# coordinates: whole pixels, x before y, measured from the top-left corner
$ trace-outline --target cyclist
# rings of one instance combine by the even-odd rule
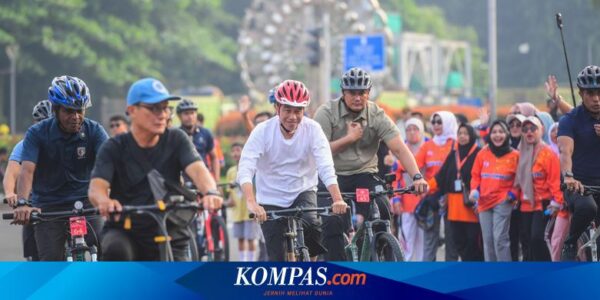
[[[276,93],[276,116],[259,124],[252,132],[242,152],[237,178],[248,204],[248,209],[256,214],[256,218],[263,223],[266,219],[266,210],[297,207],[317,207],[316,192],[318,180],[317,175],[323,180],[333,199],[333,212],[337,214],[345,213],[347,206],[341,196],[337,182],[330,149],[325,136],[317,123],[303,115],[310,102],[309,92],[302,82],[291,80],[286,80],[278,86]],[[278,221],[270,221],[262,224],[268,255],[271,261],[284,261],[284,226]],[[305,222],[305,241],[312,258],[326,251],[320,244],[320,235],[319,222],[316,213],[307,213],[302,215]],[[256,197],[253,191],[253,178],[256,174]]]
[[[110,133],[111,137],[113,137],[119,134],[127,133],[129,130],[129,123],[126,117],[122,115],[118,114],[110,117],[109,121],[110,125]]]
[[[399,130],[388,116],[374,103],[368,100],[372,83],[370,75],[360,68],[352,68],[342,75],[341,86],[343,95],[339,98],[322,105],[317,111],[314,118],[320,125],[330,145],[336,171],[341,190],[345,192],[353,192],[358,188],[367,188],[374,191],[376,185],[385,185],[377,175],[377,153],[380,140],[384,141],[393,154],[397,157],[412,179],[418,193],[422,193],[427,189],[427,185],[419,171],[412,153],[402,141]],[[349,212],[344,218],[330,218],[324,229],[324,244],[330,250],[326,256],[325,260],[345,260],[343,231],[350,222]],[[384,195],[375,200],[381,212],[381,219],[391,220],[391,212],[389,200]],[[367,217],[369,204],[360,202],[357,206],[357,213]],[[323,204],[328,204],[328,199],[322,199]]]
[[[566,114],[560,119],[558,133],[558,143],[560,151],[560,159],[561,171],[568,191],[563,195],[569,208],[573,212],[569,234],[564,244],[561,260],[571,261],[575,259],[577,252],[577,240],[594,218],[598,223],[598,204],[600,200],[600,195],[588,196],[583,196],[583,185],[600,185],[600,161],[597,156],[597,152],[600,147],[600,67],[591,65],[584,68],[578,75],[577,84],[582,103]]]
[[[109,139],[101,148],[93,170],[89,193],[90,200],[99,210],[100,214],[106,218],[112,213],[122,211],[122,205],[144,205],[156,203],[148,180],[152,171],[158,171],[166,181],[180,184],[180,175],[183,170],[203,195],[203,204],[206,209],[220,208],[222,201],[216,190],[216,184],[208,170],[202,162],[192,143],[183,131],[176,129],[167,129],[166,124],[170,113],[169,100],[177,100],[181,98],[170,95],[162,83],[154,78],[146,78],[137,81],[130,87],[127,98],[127,112],[131,119],[131,132]],[[158,260],[160,256],[159,247],[154,241],[159,226],[148,216],[131,216],[131,230],[125,231],[121,220],[118,215],[106,222],[103,231],[102,246],[105,260]],[[186,260],[189,237],[184,225],[167,222],[175,260]],[[139,156],[150,164],[154,170],[147,172],[140,161]]]
[[[16,185],[21,166],[23,146],[23,141],[21,141],[16,144],[11,153],[3,181],[3,186],[6,194],[5,195],[9,205],[13,207],[17,206],[17,202]],[[28,261],[35,261],[39,260],[37,252],[37,247],[35,242],[33,226],[28,224],[23,226],[22,233],[24,256]],[[39,122],[52,116],[52,107],[50,101],[46,100],[42,100],[35,105],[32,112],[33,124],[37,124]]]
[[[176,111],[177,115],[181,122],[181,129],[188,134],[201,158],[207,166],[211,166],[212,174],[217,181],[220,177],[220,164],[215,149],[213,136],[209,130],[203,127],[198,124],[198,117],[197,113],[198,109],[197,105],[192,101],[187,99],[183,99],[177,104]]]
[[[92,105],[89,90],[84,81],[78,78],[67,75],[54,78],[48,92],[48,98],[52,103],[52,109],[54,116],[38,123],[29,128],[24,138],[21,169],[17,183],[18,200],[24,203],[30,198],[33,207],[20,206],[15,209],[15,224],[27,224],[32,210],[48,212],[71,210],[75,201],[82,201],[88,207],[87,192],[91,171],[101,144],[109,137],[101,125],[85,117],[86,109]],[[44,222],[34,226],[35,236],[39,257],[43,261],[53,261],[64,260],[64,247],[68,222]],[[98,245],[97,234],[101,224],[101,219],[90,219],[91,233],[86,236],[88,245]]]

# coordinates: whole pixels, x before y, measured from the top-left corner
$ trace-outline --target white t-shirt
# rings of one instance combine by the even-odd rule
[[[299,194],[306,191],[317,189],[318,180],[317,173],[326,186],[337,183],[330,145],[319,124],[310,118],[304,117],[291,139],[285,139],[281,131],[279,117],[276,116],[256,126],[252,132],[243,149],[239,166],[237,180],[239,184],[251,183],[256,174],[256,198],[258,203],[262,205],[273,205],[286,208],[291,206]]]

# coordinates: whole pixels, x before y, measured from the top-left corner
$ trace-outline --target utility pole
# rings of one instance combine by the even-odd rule
[[[19,54],[19,46],[15,44],[6,47],[6,53],[10,61],[10,126],[11,134],[14,134],[16,131],[16,64]]]
[[[490,113],[490,122],[496,119],[497,115],[497,107],[496,109],[497,101],[497,37],[496,24],[496,0],[488,0],[488,49],[489,81],[489,91]]]

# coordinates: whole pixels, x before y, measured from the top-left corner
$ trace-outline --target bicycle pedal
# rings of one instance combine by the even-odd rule
[[[154,238],[154,242],[157,243],[164,243],[168,241],[170,241],[173,239],[169,236],[157,236],[155,237]]]

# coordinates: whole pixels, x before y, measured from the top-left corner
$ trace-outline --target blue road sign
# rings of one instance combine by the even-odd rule
[[[347,70],[353,67],[359,67],[371,72],[379,72],[385,70],[385,38],[383,34],[375,34],[373,35],[362,35],[346,36],[344,43],[344,70]]]

